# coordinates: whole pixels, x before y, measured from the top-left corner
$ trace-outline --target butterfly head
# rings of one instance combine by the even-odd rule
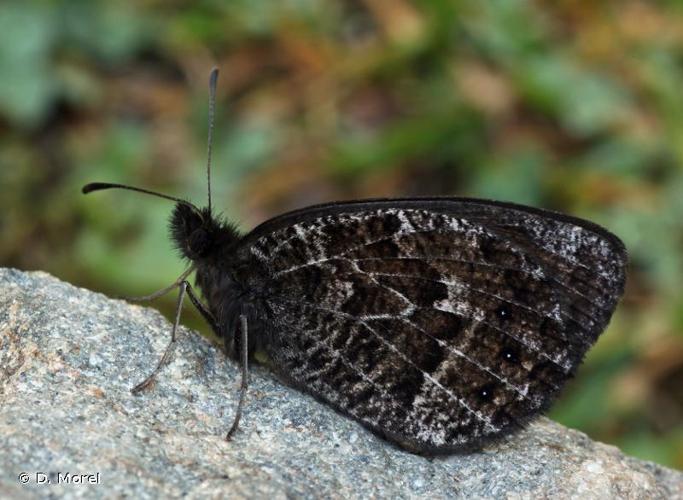
[[[208,257],[214,251],[221,229],[220,224],[212,217],[208,208],[198,209],[185,203],[177,203],[171,216],[169,226],[172,240],[183,256],[193,261]]]

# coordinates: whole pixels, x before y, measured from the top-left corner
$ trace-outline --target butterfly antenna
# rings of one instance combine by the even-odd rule
[[[189,206],[197,212],[200,212],[198,208],[191,203],[185,200],[179,198],[145,189],[116,183],[109,183],[93,182],[85,185],[82,189],[83,194],[87,194],[94,191],[116,188],[129,190],[151,195],[166,199]]]
[[[219,69],[215,66],[211,71],[209,83],[209,116],[208,133],[207,156],[207,177],[208,199],[208,204],[209,214],[211,211],[211,169],[212,149],[214,122],[216,94],[217,81],[219,73]]]

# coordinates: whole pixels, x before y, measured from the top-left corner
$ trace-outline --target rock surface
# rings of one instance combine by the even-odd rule
[[[233,418],[239,391],[239,369],[208,341],[183,327],[172,358],[150,389],[135,397],[129,390],[154,367],[169,338],[170,325],[158,312],[75,287],[40,272],[30,273],[0,268],[0,496],[9,498],[129,496],[135,498],[170,496],[252,498],[320,497],[343,498],[373,497],[584,498],[683,498],[683,473],[624,456],[616,448],[592,441],[584,435],[542,418],[525,431],[477,453],[427,459],[401,451],[309,397],[284,386],[264,369],[252,366],[250,390],[240,429],[230,443],[222,439]],[[100,484],[73,484],[77,474],[100,474],[90,479]],[[65,472],[72,474],[70,483],[63,482]],[[28,473],[26,485],[18,476]],[[52,484],[36,484],[46,477]]]

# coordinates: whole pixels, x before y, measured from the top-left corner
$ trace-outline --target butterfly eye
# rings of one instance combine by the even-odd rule
[[[211,244],[211,239],[207,231],[202,228],[198,228],[192,232],[188,240],[188,246],[191,253],[196,256],[199,257],[205,256],[208,252],[210,248]]]

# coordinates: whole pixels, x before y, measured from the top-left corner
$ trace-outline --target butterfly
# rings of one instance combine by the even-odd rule
[[[610,320],[624,287],[627,253],[619,238],[594,223],[570,216],[511,203],[464,198],[373,199],[316,205],[280,215],[244,234],[212,212],[210,181],[211,149],[217,68],[210,76],[209,137],[207,170],[209,201],[204,209],[182,199],[121,184],[91,183],[82,192],[122,187],[175,201],[170,221],[171,239],[190,266],[172,285],[142,299],[149,300],[179,288],[179,298],[169,346],[151,375],[132,389],[136,393],[148,386],[169,357],[186,294],[224,344],[227,355],[241,364],[241,398],[227,439],[238,429],[248,387],[248,364],[256,359],[268,366],[278,377],[356,420],[375,433],[409,451],[422,454],[437,454],[473,450],[517,431],[548,409]],[[196,290],[187,279],[194,272]]]

